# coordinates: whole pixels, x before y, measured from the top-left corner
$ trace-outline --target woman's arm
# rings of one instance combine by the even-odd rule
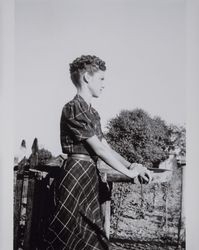
[[[147,182],[150,182],[151,178],[149,170],[141,164],[137,163],[131,163],[128,161],[118,153],[114,150],[111,147],[104,138],[102,141],[105,146],[106,146],[107,150],[110,150],[115,157],[127,168],[130,170],[136,168],[137,172],[139,172],[139,175],[145,179],[146,181],[145,174],[147,174],[148,178]]]
[[[147,181],[151,178],[150,177],[148,178],[144,176],[144,173],[148,172],[148,171],[145,167],[141,166],[140,167],[138,163],[133,169],[127,169],[127,167],[118,160],[118,156],[116,157],[112,150],[103,144],[97,137],[98,136],[93,136],[89,138],[86,141],[96,154],[107,164],[111,167],[125,175],[131,178],[134,178],[141,174],[142,174],[144,179]],[[130,163],[126,161],[126,164],[130,165]]]
[[[132,164],[128,161],[118,153],[114,150],[113,150],[106,140],[104,139],[103,138],[102,142],[105,146],[107,149],[108,150],[110,150],[113,155],[127,168],[129,169],[131,165]]]

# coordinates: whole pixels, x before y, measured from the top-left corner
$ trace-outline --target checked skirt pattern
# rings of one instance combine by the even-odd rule
[[[56,183],[56,208],[44,239],[45,246],[44,249],[55,250],[59,250],[63,249],[70,250],[108,250],[108,241],[103,231],[100,207],[98,197],[98,176],[96,166],[94,162],[81,160],[71,159],[70,157],[66,162],[62,168]]]

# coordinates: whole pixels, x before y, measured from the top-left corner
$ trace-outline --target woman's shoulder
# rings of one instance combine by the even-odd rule
[[[76,95],[73,99],[68,102],[63,106],[63,110],[62,110],[63,112],[68,114],[71,113],[76,114],[80,113],[84,113],[88,111],[88,107],[87,106],[82,99],[81,97],[80,99],[78,95]]]
[[[78,104],[78,98],[77,100],[76,95],[74,98],[66,103],[65,104],[63,107],[63,109],[68,108],[70,107],[71,109],[71,107],[79,105]]]

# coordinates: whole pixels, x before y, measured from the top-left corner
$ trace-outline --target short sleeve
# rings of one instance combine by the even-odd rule
[[[65,125],[69,131],[77,141],[82,141],[87,139],[90,137],[94,136],[95,134],[91,118],[90,117],[89,110],[82,106],[81,107],[81,103],[77,102],[72,102],[74,103],[69,103],[63,108],[62,115],[65,121]]]

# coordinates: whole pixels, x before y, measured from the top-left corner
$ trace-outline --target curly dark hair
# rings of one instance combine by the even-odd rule
[[[71,78],[73,82],[76,86],[80,83],[79,82],[80,75],[86,72],[87,72],[91,75],[92,75],[99,70],[105,71],[106,69],[106,67],[105,62],[98,57],[93,55],[94,56],[88,55],[82,55],[82,56],[75,59],[70,65],[70,70]]]

